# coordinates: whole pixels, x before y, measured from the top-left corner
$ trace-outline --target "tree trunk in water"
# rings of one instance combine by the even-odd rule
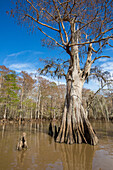
[[[5,108],[4,115],[3,116],[5,120],[7,116],[7,107],[5,105]]]
[[[32,119],[33,116],[32,109],[31,107],[31,111],[30,118]]]
[[[37,94],[36,108],[35,113],[35,120],[38,119],[39,119],[40,113],[40,105],[41,95],[41,91],[39,90]]]
[[[69,73],[67,80],[67,92],[65,101],[63,117],[62,116],[62,121],[61,125],[60,130],[56,139],[56,142],[63,143],[73,144],[74,143],[87,143],[92,145],[96,145],[98,143],[98,139],[88,119],[87,120],[87,115],[82,105],[82,90],[84,82],[79,76],[80,75],[75,73],[77,73],[76,70],[74,72],[70,74],[68,70],[68,74]]]
[[[43,105],[42,103],[41,110],[41,121],[43,118]]]
[[[41,98],[41,91],[39,92],[38,103],[38,115],[37,117],[39,120],[40,116],[40,104],[41,100],[40,102]]]

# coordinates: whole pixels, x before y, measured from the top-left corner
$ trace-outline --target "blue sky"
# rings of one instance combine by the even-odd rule
[[[24,71],[35,73],[38,68],[42,67],[42,63],[39,62],[39,58],[53,57],[58,58],[56,57],[60,55],[64,56],[64,54],[61,49],[52,49],[44,47],[41,46],[41,42],[40,40],[45,36],[39,32],[35,33],[37,32],[31,33],[27,32],[26,28],[19,25],[15,22],[13,18],[6,14],[6,10],[7,12],[12,6],[11,0],[0,0],[0,65],[4,65],[9,68],[18,72],[22,70]],[[97,63],[96,64],[100,66],[105,70],[110,72],[113,73],[113,57],[112,59],[113,48],[106,48],[103,53],[103,55],[108,55],[112,57],[110,59],[102,58],[104,59],[99,59]],[[98,89],[99,85],[98,85],[97,81],[92,81],[88,84],[84,86],[86,87],[94,90]],[[65,80],[61,80],[62,83]]]
[[[0,65],[4,65],[10,68],[11,69],[13,69],[18,72],[21,70],[27,71],[28,73],[33,72],[43,65],[39,62],[39,58],[45,58],[50,56],[51,57],[56,57],[62,53],[62,51],[58,50],[59,49],[55,50],[50,49],[41,46],[41,39],[44,38],[43,34],[40,34],[40,32],[36,33],[37,32],[31,33],[29,33],[25,27],[18,25],[17,24],[14,20],[13,18],[6,14],[6,11],[10,10],[12,6],[12,4],[10,0],[3,0],[5,1],[0,1],[0,22],[1,20],[0,27]]]

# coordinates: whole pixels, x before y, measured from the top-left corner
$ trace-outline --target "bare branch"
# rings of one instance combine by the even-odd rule
[[[93,19],[81,27],[80,26],[79,31],[93,22],[96,18],[98,14],[98,12],[97,12]]]
[[[32,3],[28,0],[26,0],[34,9],[37,13],[38,13],[38,9],[36,9]],[[38,15],[39,15],[40,14],[38,14]]]
[[[44,10],[52,19],[58,23],[58,22],[55,17],[44,8],[41,9]]]
[[[105,40],[112,39],[113,37],[113,36],[107,36],[109,37],[102,38],[98,40],[90,41],[81,43],[77,43],[69,44],[69,47],[77,45],[84,45],[94,43],[98,43]]]
[[[63,35],[62,35],[60,23],[59,24],[59,30],[61,31],[59,31],[61,39],[63,45],[66,45],[65,41],[64,43]]]
[[[113,47],[113,45],[111,45],[108,41],[107,44],[111,47]]]
[[[95,58],[91,61],[92,63],[93,64],[97,59],[104,58],[110,58],[110,56],[100,56]]]
[[[36,19],[30,15],[28,14],[26,14],[24,15],[30,18],[34,21],[41,25],[51,29],[55,31],[59,32],[59,30],[55,28],[41,22]]]
[[[101,77],[104,81],[105,83],[106,81],[106,79],[101,75],[103,74],[94,73],[92,73],[88,76],[94,76],[95,75],[97,77]]]
[[[56,40],[47,34],[43,31],[42,30],[42,29],[37,26],[37,27],[42,33],[55,42],[58,46],[63,48],[64,50],[65,48],[65,47],[57,42]]]
[[[68,16],[68,20],[69,19],[69,15],[68,10],[67,11],[69,1],[64,2],[62,3],[58,0],[57,1],[60,5],[61,6],[63,7],[64,11],[64,15],[66,15]],[[66,6],[63,5],[66,4]],[[64,17],[65,17],[66,16],[64,16]],[[63,19],[64,19],[64,18],[63,17]],[[67,20],[66,19],[66,21],[67,21]]]
[[[113,26],[112,28],[110,28],[104,31],[99,33],[92,41],[94,42],[99,36],[103,35],[108,32],[112,30],[113,30]],[[112,37],[113,39],[113,36]],[[106,38],[107,38],[107,37],[106,36]]]
[[[76,3],[75,0],[74,1],[73,5],[69,12],[71,14],[74,8]]]
[[[68,37],[67,33],[65,29],[65,27],[63,23],[63,21],[61,17],[60,12],[55,2],[55,0],[53,0],[53,3],[58,14],[62,27],[63,30],[65,34],[66,38],[67,45],[68,43]]]

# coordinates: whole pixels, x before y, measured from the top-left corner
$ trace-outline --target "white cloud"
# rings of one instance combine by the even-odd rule
[[[85,83],[84,85],[84,89],[85,88],[89,89],[95,92],[100,88],[100,84],[99,81],[95,80],[97,79],[93,80],[93,79],[88,82],[90,83]]]
[[[14,70],[19,73],[22,71],[26,71],[29,75],[31,73],[33,74],[32,77],[35,78],[35,74],[38,74],[37,70],[34,68],[32,64],[28,63],[22,64],[24,63],[19,63],[17,64],[13,64],[8,67],[13,70]],[[89,80],[91,81],[87,84],[85,83],[84,87],[90,89],[94,91],[97,91],[99,89],[100,85],[98,81],[96,80]],[[66,86],[66,80],[64,79],[51,78],[50,76],[46,77],[48,76],[42,76],[41,74],[41,77],[46,79],[50,81],[50,82],[54,82],[58,85],[59,84],[65,84]]]
[[[109,62],[107,62],[101,65],[101,66],[104,71],[108,71],[112,73],[113,73],[113,61]]]
[[[30,64],[23,64],[19,63],[21,64],[13,64],[9,66],[10,68],[15,69],[23,69],[21,68],[31,67]]]
[[[50,81],[51,82],[55,82],[57,84],[65,84],[66,86],[66,80],[62,78],[62,79],[53,78],[45,76],[40,75],[42,76],[41,77],[46,79]]]
[[[21,51],[16,53],[12,53],[6,56],[6,58],[4,60],[3,65],[4,65],[10,69],[11,69],[19,73],[19,72],[24,71],[26,71],[28,73],[34,73],[34,75],[37,71],[35,70],[37,70],[39,66],[39,62],[38,57],[42,55],[40,54],[43,54],[43,52],[39,51],[25,50],[23,51]]]
[[[109,47],[110,48],[106,48],[105,51],[113,51],[113,48]]]
[[[6,56],[9,57],[16,57],[23,54],[27,53],[35,55],[42,54],[44,53],[40,51],[39,51],[25,50],[23,51],[19,51],[21,52],[13,53]]]
[[[14,53],[7,55],[3,62],[4,65],[9,66],[9,65],[23,62],[25,63],[30,62],[36,64],[34,63],[38,62],[38,55],[40,55],[44,53],[40,51],[24,50],[26,51],[19,51],[21,52]]]
[[[19,64],[15,64],[9,65],[10,70],[11,69],[14,70],[19,73],[22,71],[26,71],[29,75],[30,73],[35,74],[37,72],[36,69],[32,64],[28,63],[23,63],[25,64],[21,63],[17,63]]]
[[[108,61],[108,58],[101,58],[97,60],[100,62],[104,62]]]
[[[22,51],[15,53],[13,53],[6,56],[8,57],[16,57],[27,52],[32,52],[29,50],[24,50],[26,51]]]

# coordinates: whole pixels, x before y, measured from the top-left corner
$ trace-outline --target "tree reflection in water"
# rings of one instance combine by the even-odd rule
[[[95,147],[85,144],[80,144],[68,145],[64,144],[61,144],[57,145],[57,146],[61,152],[62,157],[63,167],[66,170],[72,169],[75,170],[73,169],[80,170],[91,170],[92,168],[92,164],[95,152],[97,148],[97,146]]]
[[[22,164],[23,165],[25,157],[27,153],[26,150],[21,150],[23,151],[18,151],[17,154],[17,160],[18,164]]]
[[[6,125],[5,122],[2,126],[2,139],[4,137],[5,127],[6,129]]]

